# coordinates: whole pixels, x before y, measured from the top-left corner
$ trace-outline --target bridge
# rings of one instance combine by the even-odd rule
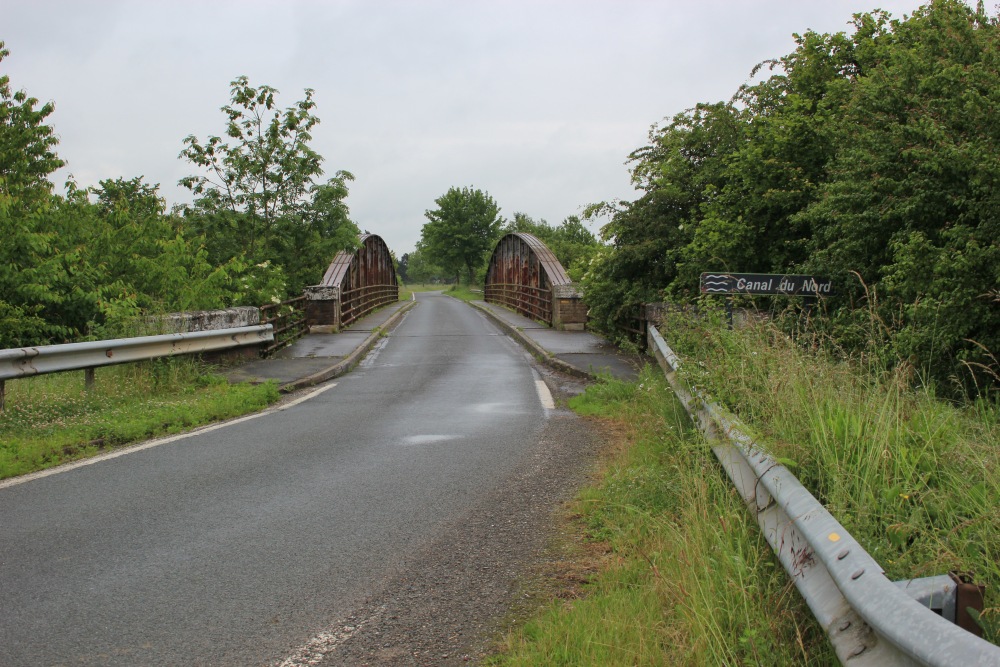
[[[525,316],[558,329],[584,331],[587,311],[581,294],[551,250],[534,235],[523,233],[510,233],[497,242],[489,263],[484,291],[485,301],[505,306]],[[377,309],[398,300],[399,289],[393,259],[385,241],[373,234],[364,234],[360,240],[360,247],[353,253],[342,251],[334,258],[319,285],[306,288],[304,296],[306,303],[306,322],[310,330],[338,331]]]
[[[306,288],[306,320],[309,327],[325,327],[331,331],[338,331],[384,305],[398,301],[399,289],[394,262],[388,247],[382,238],[372,233],[360,236],[360,246],[355,252],[341,251],[335,256],[319,285]]]
[[[529,233],[510,233],[503,237],[496,246],[489,262],[484,289],[485,299],[488,303],[501,304],[537,321],[543,322],[557,329],[574,330],[585,330],[587,311],[581,293],[573,283],[556,257],[542,241]]]

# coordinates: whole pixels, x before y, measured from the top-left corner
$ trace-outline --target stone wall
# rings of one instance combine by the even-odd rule
[[[195,311],[169,314],[158,319],[164,324],[164,333],[184,333],[253,326],[260,325],[260,310],[255,307],[247,306],[217,310]]]
[[[164,333],[187,333],[256,326],[260,324],[260,310],[256,307],[247,306],[224,309],[184,312],[168,314],[158,319]],[[205,353],[200,356],[205,360],[214,363],[228,364],[258,358],[260,354],[260,344],[242,346],[229,349]]]

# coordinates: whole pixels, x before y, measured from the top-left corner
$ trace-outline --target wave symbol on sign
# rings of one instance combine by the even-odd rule
[[[725,292],[729,290],[731,285],[730,286],[731,277],[724,274],[707,274],[704,278],[703,283],[705,292]]]

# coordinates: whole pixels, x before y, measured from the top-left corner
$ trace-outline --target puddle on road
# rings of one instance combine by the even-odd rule
[[[513,404],[505,402],[486,402],[469,405],[468,409],[473,412],[489,414],[519,414],[523,411]]]
[[[429,444],[457,439],[461,436],[455,435],[433,434],[426,434],[424,435],[418,435],[408,436],[403,439],[403,445],[418,445]]]

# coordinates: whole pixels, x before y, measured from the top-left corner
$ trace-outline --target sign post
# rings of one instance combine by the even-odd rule
[[[728,324],[732,328],[732,294],[756,295],[781,295],[806,297],[806,311],[810,312],[817,296],[833,296],[832,280],[822,277],[797,274],[758,274],[711,272],[703,272],[700,277],[700,291],[704,294],[721,294],[727,296],[726,305]]]
[[[705,294],[737,294],[772,295],[830,296],[834,294],[832,283],[829,279],[815,276],[794,274],[756,274],[705,272],[700,276],[700,291]]]

